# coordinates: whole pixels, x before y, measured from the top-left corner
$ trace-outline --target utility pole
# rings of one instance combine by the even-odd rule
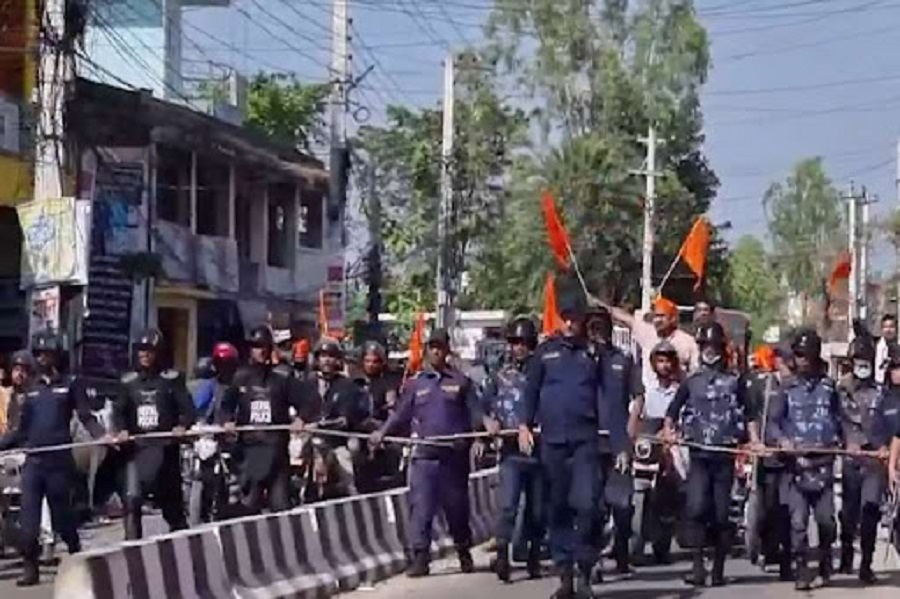
[[[847,196],[844,196],[848,203],[848,231],[849,235],[848,244],[851,268],[848,283],[848,341],[851,341],[853,336],[852,324],[857,315],[858,282],[859,278],[858,263],[857,218],[858,207],[857,204],[858,199],[852,182],[849,187]]]
[[[454,139],[454,94],[455,72],[455,57],[452,53],[444,61],[444,72],[443,121],[441,176],[441,194],[438,218],[438,238],[439,248],[436,278],[437,294],[437,327],[452,328],[455,314],[453,283],[449,270],[450,258],[449,222],[453,209],[454,198],[453,193],[452,166]]]
[[[868,305],[868,294],[867,294],[869,274],[869,248],[871,240],[871,234],[870,211],[869,206],[877,201],[876,197],[870,195],[864,186],[860,200],[861,208],[861,223],[859,271],[860,275],[859,288],[859,302],[858,312],[859,316],[867,325],[869,316]]]
[[[326,250],[331,256],[340,257],[343,264],[343,274],[340,289],[340,303],[341,317],[345,319],[347,290],[346,281],[346,243],[345,216],[349,167],[349,152],[347,146],[347,121],[350,62],[348,50],[349,31],[348,0],[333,0],[331,89],[330,108],[330,146],[329,163],[328,242]]]
[[[369,254],[367,258],[369,336],[374,339],[380,339],[380,326],[379,317],[382,307],[381,284],[382,280],[381,263],[381,202],[376,192],[377,170],[376,165],[370,156],[367,172],[367,193],[370,246]]]
[[[658,141],[655,127],[651,125],[646,138],[639,138],[640,142],[646,145],[647,149],[645,169],[635,172],[646,177],[646,188],[644,202],[644,219],[642,261],[641,298],[641,310],[645,313],[650,311],[653,292],[653,256],[655,239],[654,221],[656,192],[655,179],[661,174],[656,172],[656,152]]]

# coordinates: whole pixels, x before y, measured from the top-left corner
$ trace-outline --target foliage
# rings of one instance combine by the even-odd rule
[[[738,240],[730,255],[729,288],[735,307],[750,313],[755,331],[763,332],[776,321],[779,307],[779,283],[762,242],[753,236],[745,235]]]
[[[834,264],[835,257],[844,243],[843,209],[839,193],[825,172],[821,158],[804,159],[795,166],[792,173],[784,182],[772,184],[765,193],[763,201],[767,212],[769,233],[773,242],[775,258],[773,264],[791,290],[807,298],[822,298],[824,290],[824,282]]]
[[[362,128],[355,146],[365,151],[371,163],[376,165],[375,182],[382,208],[381,223],[386,267],[385,308],[394,314],[411,315],[418,309],[431,309],[435,303],[435,275],[438,261],[437,218],[440,203],[442,111],[434,109],[413,110],[391,105],[387,110],[387,126]],[[505,191],[500,183],[513,149],[524,143],[527,122],[523,113],[503,105],[485,72],[476,65],[474,55],[461,56],[454,109],[456,125],[454,151],[449,163],[455,203],[454,218],[448,223],[449,239],[448,266],[452,277],[460,279],[467,260],[477,260],[480,254],[490,251],[492,240],[504,225]],[[357,178],[368,177],[368,173],[358,171]]]
[[[485,273],[494,273],[503,254],[513,259],[506,297],[497,297],[497,277],[486,276],[478,290],[490,305],[499,300],[507,307],[515,294],[527,289],[532,297],[539,297],[540,282],[550,262],[541,243],[542,227],[537,202],[540,186],[555,191],[578,259],[590,287],[612,301],[635,300],[639,292],[641,253],[643,179],[630,174],[643,160],[645,150],[638,140],[653,122],[664,142],[659,150],[656,220],[657,237],[656,276],[661,276],[678,251],[695,218],[707,211],[719,183],[702,153],[700,89],[706,78],[709,60],[707,35],[697,20],[691,1],[650,0],[633,7],[626,1],[570,0],[536,0],[529,2],[497,2],[488,27],[491,58],[499,64],[505,77],[527,92],[534,107],[531,116],[540,126],[547,149],[523,164],[522,178],[535,182],[516,186],[510,203],[518,217],[514,226],[506,227],[497,261]],[[716,236],[708,268],[710,289],[720,295],[727,269],[725,245]]]
[[[249,83],[247,93],[247,104],[244,125],[284,144],[303,150],[309,150],[310,142],[320,125],[330,88],[329,84],[308,84],[298,81],[293,75],[281,74],[257,73]],[[212,80],[201,82],[198,86],[199,95],[213,104],[228,102],[228,93],[225,81]]]

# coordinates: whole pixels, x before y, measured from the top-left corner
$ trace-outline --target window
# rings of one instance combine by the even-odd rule
[[[297,226],[298,226],[299,246],[303,248],[321,249],[323,245],[323,204],[324,198],[323,193],[304,190],[301,194],[300,207]]]
[[[268,222],[268,265],[283,268],[290,268],[289,256],[293,248],[292,240],[288,233],[288,224],[294,217],[294,186],[290,184],[269,185]]]
[[[230,170],[227,162],[208,157],[197,156],[197,204],[196,233],[202,235],[219,236],[228,237],[229,216],[228,212],[229,202]]]
[[[156,218],[186,226],[190,226],[190,193],[191,171],[191,152],[163,146],[157,147],[156,209]]]

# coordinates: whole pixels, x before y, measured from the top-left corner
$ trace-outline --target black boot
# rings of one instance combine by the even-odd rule
[[[542,578],[541,563],[541,543],[538,541],[530,543],[526,568],[529,579],[535,580]]]
[[[822,580],[823,586],[826,586],[830,583],[833,572],[833,560],[832,553],[830,548],[821,548],[820,550],[819,575]]]
[[[783,582],[788,582],[794,580],[791,558],[789,553],[785,551],[780,558],[779,565],[779,580]]]
[[[495,572],[499,580],[506,583],[510,582],[511,571],[509,555],[509,546],[503,542],[497,545],[497,556],[495,564]]]
[[[458,547],[457,552],[461,571],[465,574],[469,574],[474,572],[474,562],[470,550],[464,547]]]
[[[417,550],[414,554],[413,558],[406,572],[407,576],[411,578],[418,578],[428,576],[430,572],[429,562],[430,558],[428,550]]]
[[[872,585],[877,584],[878,580],[872,568],[872,555],[869,553],[863,553],[859,573],[859,580],[865,585]]]
[[[560,585],[552,596],[552,599],[575,599],[574,582],[574,575],[572,567],[569,566],[564,568],[560,574]]]
[[[854,549],[852,544],[848,544],[842,544],[839,571],[842,574],[852,574],[853,572]]]
[[[28,556],[23,559],[23,574],[16,582],[16,587],[29,587],[38,585],[40,581],[38,561],[36,556]]]
[[[727,548],[721,547],[717,547],[714,556],[711,578],[711,586],[716,587],[721,587],[726,585],[727,583],[724,573],[724,568],[727,555]]]
[[[808,565],[807,559],[798,557],[796,567],[796,577],[795,588],[799,591],[811,591],[814,578],[813,574]]]
[[[575,591],[575,595],[576,599],[593,599],[594,596],[592,588],[591,573],[592,568],[588,566],[585,568],[579,568],[579,574],[576,582]]]
[[[699,549],[695,551],[692,571],[685,579],[686,584],[697,587],[705,586],[706,582],[707,573],[704,561],[703,550]]]

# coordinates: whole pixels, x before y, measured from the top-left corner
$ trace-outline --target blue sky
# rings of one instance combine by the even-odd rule
[[[713,66],[704,96],[708,156],[723,184],[712,212],[715,221],[731,220],[737,234],[765,235],[765,220],[760,198],[770,182],[783,178],[797,160],[821,154],[835,183],[843,188],[853,179],[881,197],[872,214],[880,215],[896,206],[895,158],[900,110],[900,66],[895,65],[900,38],[900,0],[701,0],[696,5],[711,37]],[[359,73],[371,65],[375,67],[353,98],[379,120],[387,103],[432,105],[439,101],[442,82],[441,62],[448,52],[481,39],[481,26],[492,0],[351,0],[354,72]],[[245,72],[276,69],[295,72],[307,80],[326,80],[330,37],[330,0],[235,0],[229,8],[188,9],[185,51],[190,60],[223,62]],[[886,246],[878,244],[874,259],[875,267],[886,268],[893,263]]]

